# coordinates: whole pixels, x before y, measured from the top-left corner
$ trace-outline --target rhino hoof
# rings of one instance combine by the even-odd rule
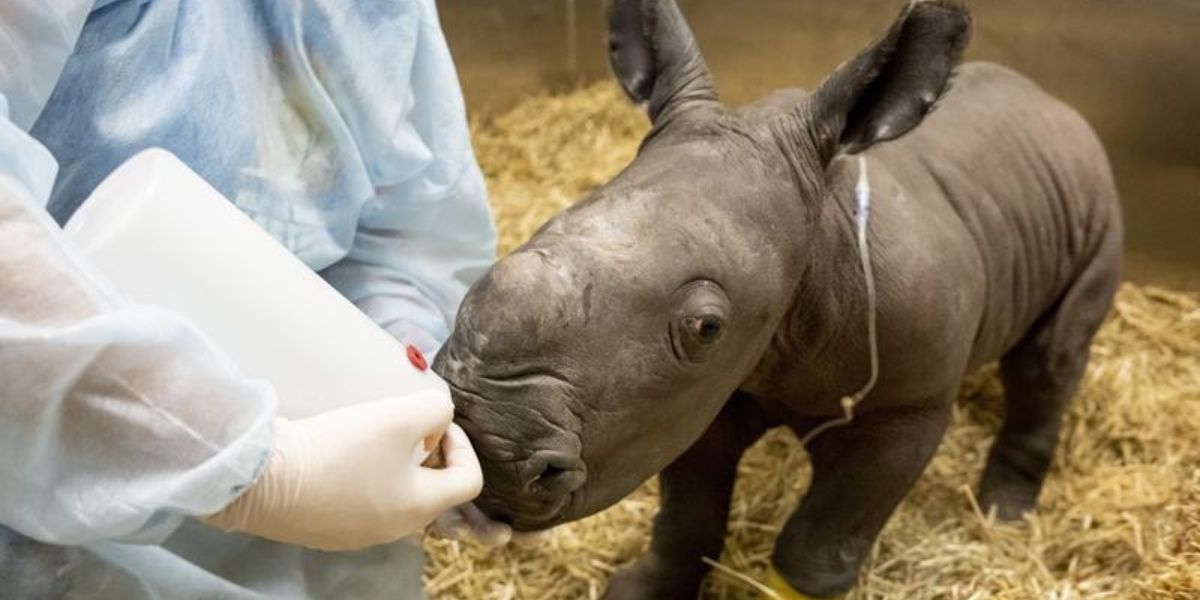
[[[672,575],[650,556],[644,556],[631,565],[622,568],[614,573],[602,598],[606,600],[694,600],[699,594],[700,577]]]

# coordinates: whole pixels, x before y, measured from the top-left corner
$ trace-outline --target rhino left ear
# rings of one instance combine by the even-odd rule
[[[907,6],[886,34],[853,59],[842,65],[822,83],[802,107],[822,158],[827,162],[839,152],[850,154],[859,152],[875,144],[898,138],[918,125],[949,86],[950,74],[959,61],[970,37],[971,19],[968,11],[961,3],[953,0],[916,0]]]
[[[657,124],[683,109],[718,101],[711,74],[698,48],[691,30],[674,0],[608,0],[606,9],[609,31],[608,35],[610,64],[616,77],[625,91],[634,102],[645,103],[651,121]]]

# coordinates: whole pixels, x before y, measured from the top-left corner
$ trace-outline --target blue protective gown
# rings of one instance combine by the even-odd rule
[[[353,553],[327,553],[216,531],[188,517],[215,513],[253,483],[271,448],[275,397],[270,386],[248,379],[186,321],[160,309],[127,303],[66,246],[58,228],[108,172],[143,148],[161,146],[177,155],[398,339],[432,352],[441,344],[467,286],[493,261],[495,238],[480,173],[470,147],[462,98],[432,0],[3,0],[0,4],[0,595],[106,598],[419,597],[420,550],[406,541]]]

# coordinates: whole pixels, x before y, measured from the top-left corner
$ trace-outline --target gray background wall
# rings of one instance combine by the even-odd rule
[[[1200,289],[1200,0],[974,0],[975,35],[967,57],[1011,65],[1080,110],[1095,125],[1109,150],[1123,198],[1128,228],[1128,273],[1133,279]],[[883,30],[904,4],[898,0],[679,0],[713,69],[725,101],[738,105],[771,89],[786,86],[811,86]],[[478,115],[505,109],[526,96],[544,90],[559,90],[608,77],[601,0],[439,0],[443,23],[457,62],[469,108]]]

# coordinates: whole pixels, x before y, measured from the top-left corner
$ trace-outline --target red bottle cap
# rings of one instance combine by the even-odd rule
[[[416,347],[412,345],[407,345],[407,355],[412,365],[421,371],[426,371],[428,368],[428,363],[422,352]]]

